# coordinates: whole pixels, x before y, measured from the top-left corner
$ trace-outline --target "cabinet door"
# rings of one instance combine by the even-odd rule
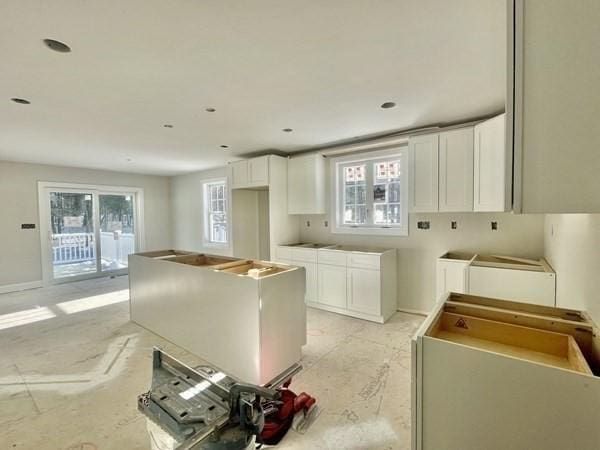
[[[381,315],[381,295],[380,291],[381,285],[380,271],[376,270],[348,268],[348,309],[366,314],[377,315]]]
[[[248,161],[249,170],[250,182],[253,186],[267,186],[269,183],[269,156],[262,156],[264,157],[253,158]]]
[[[325,305],[344,309],[347,307],[346,296],[346,284],[347,282],[346,267],[318,264],[318,303]]]
[[[318,298],[318,291],[317,280],[318,276],[317,271],[317,263],[302,262],[294,261],[293,264],[305,268],[306,278],[306,287],[305,300],[308,302],[317,302]]]
[[[291,158],[288,163],[288,214],[325,214],[325,159],[319,153]]]
[[[475,126],[474,137],[474,211],[507,211],[511,207],[507,204],[510,197],[510,184],[507,185],[510,176],[507,158],[508,151],[505,144],[505,113]]]
[[[443,261],[438,261],[437,264],[436,287],[436,300],[439,300],[441,296],[448,292],[467,293],[468,289],[468,264],[464,263]]]
[[[439,138],[439,211],[452,212],[473,211],[473,128],[469,127],[440,133]]]
[[[232,171],[232,186],[233,188],[246,186],[248,183],[248,163],[247,159],[242,161],[239,161],[231,163]]]
[[[438,134],[411,137],[409,141],[410,165],[410,186],[409,190],[410,200],[410,210],[413,212],[434,212],[438,211],[438,164],[439,154],[438,150],[439,142],[439,138]]]

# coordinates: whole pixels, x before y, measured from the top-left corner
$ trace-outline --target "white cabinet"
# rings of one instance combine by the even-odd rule
[[[468,292],[469,261],[458,261],[439,258],[437,264],[436,289],[436,300],[443,296],[446,292],[464,293]]]
[[[318,297],[316,302],[307,302],[310,306],[367,320],[383,323],[397,310],[397,279],[396,250],[391,250],[349,246],[334,246],[339,249],[324,248],[318,250]]]
[[[278,246],[276,250],[276,255],[275,260],[280,263],[304,267],[306,276],[306,287],[305,302],[316,302],[318,298],[318,289],[317,250],[309,248],[303,248],[295,246]]]
[[[346,273],[346,266],[336,266],[324,264],[318,264],[318,303],[324,305],[337,308],[345,309],[347,305],[346,300],[347,295],[346,290],[347,286]]]
[[[469,290],[470,294],[509,300],[513,299],[518,301],[547,306],[555,306],[556,275],[552,272],[524,270],[476,266],[470,266],[469,271]]]
[[[410,212],[433,212],[438,211],[438,174],[439,146],[439,138],[438,134],[431,134],[412,137],[409,140],[409,173],[410,181],[409,186],[410,208]]]
[[[427,135],[413,136],[409,138],[410,161],[409,166],[410,212],[459,212],[482,211],[507,211],[511,209],[512,154],[505,144],[505,115],[503,114],[476,125],[464,127]]]
[[[305,268],[306,276],[306,291],[305,298],[306,302],[312,302],[317,301],[318,297],[318,274],[317,270],[318,266],[317,263],[304,262],[300,261],[293,261],[292,264],[298,266]]]
[[[509,80],[516,78],[514,109],[515,165],[515,204],[522,200],[522,213],[600,213],[600,178],[598,171],[600,164],[600,128],[598,124],[600,109],[598,38],[600,31],[600,1],[521,0],[516,2],[515,28],[509,20],[509,36],[515,39],[515,67],[508,65]]]
[[[310,154],[291,158],[288,162],[288,214],[326,214],[325,191],[325,182],[326,162],[324,157],[319,154]]]
[[[438,299],[448,292],[464,293],[507,300],[514,300],[527,303],[548,306],[555,306],[556,300],[556,274],[544,259],[536,260],[531,260],[506,256],[495,256],[450,252],[439,258],[437,262],[436,297]]]
[[[230,163],[232,171],[232,189],[237,189],[261,187],[267,187],[269,184],[269,155]]]
[[[586,312],[510,302],[461,294],[455,294],[439,302],[411,340],[412,371],[411,376],[412,396],[412,450],[494,450],[521,449],[554,450],[596,450],[600,441],[600,411],[597,406],[600,396],[600,378],[592,373],[589,367],[600,367],[600,341],[594,337],[597,327]]]
[[[233,189],[246,186],[248,183],[248,163],[247,159],[242,161],[238,161],[231,163],[232,175],[232,187]]]
[[[473,210],[473,127],[466,127],[440,133],[439,138],[439,212],[464,212]]]
[[[348,267],[347,290],[347,295],[348,309],[354,311],[371,315],[377,316],[381,314],[381,287],[380,270],[356,268]]]
[[[473,207],[474,211],[510,211],[511,202],[512,154],[506,146],[505,135],[505,123],[506,115],[502,114],[479,124],[474,127],[474,203]]]
[[[267,186],[269,183],[269,156],[263,156],[261,157],[253,158],[248,160],[248,168],[250,183],[253,186]]]

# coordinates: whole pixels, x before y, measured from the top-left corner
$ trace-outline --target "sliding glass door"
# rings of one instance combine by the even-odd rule
[[[95,206],[92,192],[61,191],[49,191],[50,213],[50,223],[51,231],[50,235],[52,254],[52,279],[58,279],[78,276],[91,273],[96,273],[98,269],[94,220],[94,212]]]
[[[44,264],[44,281],[48,283],[57,283],[93,277],[105,274],[114,274],[127,273],[128,255],[137,251],[139,247],[138,218],[138,204],[141,194],[138,190],[131,192],[116,190],[77,188],[72,185],[65,187],[59,185],[50,187],[41,185],[57,183],[40,183],[40,214],[43,245],[42,249]],[[43,233],[47,228],[47,238]]]
[[[99,194],[100,245],[101,265],[100,269],[104,272],[116,271],[126,269],[128,264],[128,255],[135,252],[135,237],[134,194],[110,194]]]

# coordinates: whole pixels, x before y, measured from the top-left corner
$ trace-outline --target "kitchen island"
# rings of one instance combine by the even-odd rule
[[[305,268],[281,264],[180,251],[166,250],[162,251],[133,254],[129,256],[130,302],[131,320],[162,337],[191,352],[239,379],[254,384],[264,384],[301,359],[301,347],[306,343]]]

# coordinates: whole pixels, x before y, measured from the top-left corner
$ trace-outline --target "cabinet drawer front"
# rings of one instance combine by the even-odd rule
[[[381,256],[377,255],[361,253],[350,253],[348,257],[348,266],[353,267],[359,268],[376,269],[380,269],[380,262]]]
[[[278,246],[276,250],[276,259],[279,260],[292,260],[292,250],[290,247],[282,246]]]
[[[317,250],[313,249],[297,248],[292,248],[292,260],[302,262],[312,262],[316,263],[318,259]]]
[[[347,266],[347,254],[344,252],[338,251],[318,250],[318,262],[321,264],[327,264],[341,266]]]

